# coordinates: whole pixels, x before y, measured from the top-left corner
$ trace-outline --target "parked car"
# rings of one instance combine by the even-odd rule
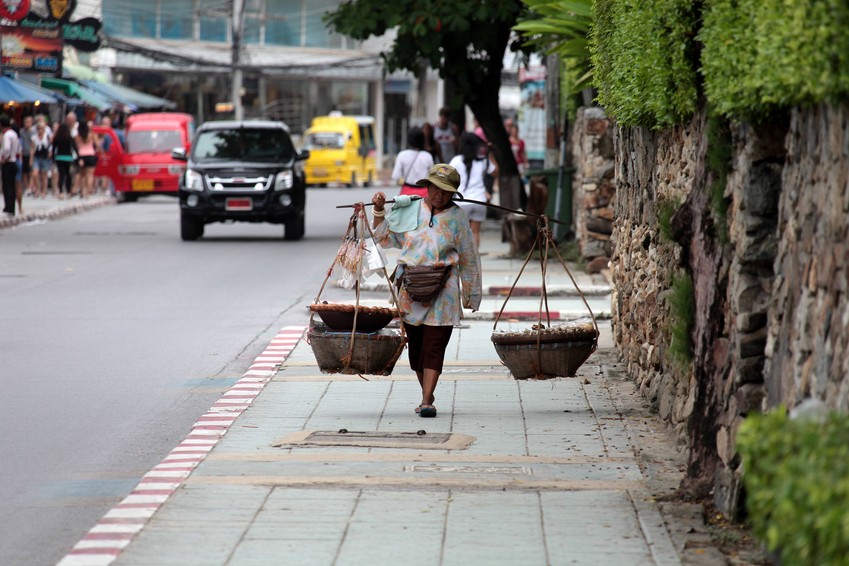
[[[353,116],[338,114],[314,117],[309,129],[304,132],[304,149],[310,150],[310,157],[305,166],[307,184],[324,186],[330,182],[346,184],[351,187],[357,186],[361,181],[367,187],[377,178],[376,149],[374,133],[374,118],[369,116]]]
[[[119,172],[119,168],[123,165],[125,153],[120,139],[117,133],[113,128],[97,125],[92,128],[93,133],[98,137],[101,143],[102,149],[98,156],[98,161],[95,170],[95,177],[105,177],[109,179],[111,183],[113,193],[117,193],[117,187],[124,182],[123,178]]]
[[[226,221],[265,222],[284,225],[285,240],[298,240],[304,236],[306,190],[303,163],[309,156],[309,151],[296,152],[287,127],[283,122],[257,120],[253,121],[215,121],[205,123],[197,130],[190,153],[183,148],[175,148],[171,156],[187,165],[179,184],[179,197],[181,214],[181,236],[183,240],[195,240],[203,235],[205,224]]]
[[[120,201],[135,201],[139,196],[155,194],[177,195],[179,180],[185,169],[185,163],[172,159],[171,152],[174,147],[183,147],[189,150],[194,132],[194,120],[189,114],[163,112],[135,114],[127,118],[125,134],[126,142],[118,167],[119,178],[114,188]]]

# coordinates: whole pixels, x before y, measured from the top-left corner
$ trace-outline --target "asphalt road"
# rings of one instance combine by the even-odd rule
[[[0,383],[3,401],[0,420],[0,563],[7,565],[53,565],[115,504],[188,433],[192,424],[240,376],[282,326],[308,322],[307,304],[315,297],[347,225],[350,209],[335,209],[336,204],[368,200],[374,189],[309,189],[306,236],[299,242],[284,242],[282,226],[245,224],[209,225],[202,241],[181,242],[176,199],[155,197],[135,203],[106,207],[58,220],[0,231]]]

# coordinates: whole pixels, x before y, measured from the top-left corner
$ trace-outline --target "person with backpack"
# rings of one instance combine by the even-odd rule
[[[486,183],[486,175],[497,176],[497,166],[489,152],[482,154],[481,149],[485,142],[474,133],[466,132],[461,135],[460,145],[461,153],[455,156],[449,164],[459,172],[460,176],[459,192],[464,199],[469,199],[481,202],[489,202],[491,195],[487,190]],[[460,199],[457,204],[467,213],[476,246],[479,250],[480,244],[480,232],[481,226],[486,217],[486,205],[464,202]]]

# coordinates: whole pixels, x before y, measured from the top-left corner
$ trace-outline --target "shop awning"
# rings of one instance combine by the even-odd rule
[[[116,103],[120,104],[122,102],[115,100],[74,81],[50,77],[41,77],[40,82],[41,86],[79,99],[85,104],[94,108],[100,111],[107,110],[113,107]]]
[[[175,102],[139,91],[125,86],[107,82],[102,82],[90,80],[86,80],[81,82],[87,87],[108,97],[122,102],[128,105],[133,106],[139,109],[174,109],[178,106]]]
[[[38,103],[52,104],[57,103],[58,99],[49,92],[44,90],[13,79],[6,76],[0,76],[0,103],[6,103],[10,102],[21,103]]]

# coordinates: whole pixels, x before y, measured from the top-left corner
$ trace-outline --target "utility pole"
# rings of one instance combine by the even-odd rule
[[[234,115],[235,120],[242,120],[244,116],[242,101],[243,76],[241,66],[241,48],[245,6],[245,0],[233,0],[232,5],[232,52],[231,56],[232,74],[232,99]]]

